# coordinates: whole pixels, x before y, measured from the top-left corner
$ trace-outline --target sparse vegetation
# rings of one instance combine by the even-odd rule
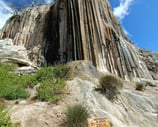
[[[5,110],[5,105],[3,104],[2,103],[0,99],[0,127],[11,127],[12,125],[10,117],[6,111]]]
[[[0,87],[0,98],[4,98],[10,100],[12,100],[20,98],[25,98],[29,97],[29,93],[27,92],[26,88],[30,87],[31,88],[37,84],[38,83],[40,83],[40,87],[37,90],[37,97],[39,100],[46,101],[50,101],[55,102],[53,101],[57,101],[62,97],[60,96],[63,92],[65,87],[65,78],[68,71],[68,67],[65,65],[59,65],[55,67],[46,67],[41,69],[34,75],[28,75],[18,76],[12,73],[11,73],[14,69],[16,66],[12,64],[0,63],[0,82],[1,80]]]
[[[54,68],[50,67],[43,68],[37,72],[37,75],[35,76],[37,81],[41,83],[41,85],[38,89],[37,91],[38,93],[37,98],[43,101],[48,101],[55,102],[61,99],[61,96],[63,92],[64,94],[65,82],[65,78],[67,73],[69,69],[66,65],[59,65],[55,67]]]
[[[135,89],[139,91],[143,91],[145,87],[143,83],[139,82],[136,82],[136,88]]]
[[[38,93],[37,98],[42,101],[47,101],[56,102],[61,99],[61,96],[64,92],[65,85],[65,81],[62,79],[58,79],[52,78],[52,80],[50,81],[44,80],[46,81],[42,81],[41,85],[37,90]]]
[[[112,75],[108,75],[101,77],[99,81],[100,85],[99,86],[96,90],[102,91],[100,92],[104,94],[105,94],[108,99],[110,100],[114,100],[117,96],[118,93],[119,95],[119,88],[120,90],[123,86],[123,81],[120,79]]]
[[[89,115],[88,114],[88,110],[87,112],[86,108],[81,105],[73,105],[75,106],[68,107],[66,114],[66,118],[68,126],[69,127],[84,127],[87,123],[87,119]]]

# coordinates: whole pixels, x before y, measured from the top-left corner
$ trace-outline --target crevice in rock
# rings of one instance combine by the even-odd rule
[[[59,27],[58,29],[59,25],[58,22],[59,18],[58,20],[57,4],[53,5],[50,9],[50,10],[47,14],[46,23],[45,38],[44,55],[48,65],[53,64],[58,60],[58,56],[59,42],[59,35],[58,31]]]

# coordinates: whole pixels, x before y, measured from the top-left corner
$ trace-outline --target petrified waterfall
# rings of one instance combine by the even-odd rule
[[[108,0],[57,0],[51,5],[44,5],[31,8],[27,8],[20,13],[20,14],[9,19],[5,26],[3,28],[0,38],[4,38],[8,37],[13,39],[15,45],[24,45],[29,52],[30,59],[35,63],[40,63],[42,59],[46,59],[47,64],[53,64],[59,62],[63,63],[75,60],[88,60],[101,71],[114,73],[116,75],[127,79],[137,77],[153,79],[153,75],[157,74],[157,72],[151,73],[149,72],[148,68],[143,60],[139,50],[126,36],[121,28],[120,24],[114,16],[111,10]]]

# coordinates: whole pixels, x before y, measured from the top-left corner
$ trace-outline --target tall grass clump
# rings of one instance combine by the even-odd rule
[[[112,75],[106,75],[102,77],[101,77],[99,81],[99,87],[96,89],[102,92],[101,93],[105,94],[108,99],[110,100],[114,100],[117,96],[119,94],[119,90],[123,87],[123,81],[120,79]]]
[[[87,124],[87,119],[89,115],[87,110],[86,109],[86,108],[81,105],[73,105],[75,106],[68,107],[66,114],[66,120],[68,127],[85,127]]]

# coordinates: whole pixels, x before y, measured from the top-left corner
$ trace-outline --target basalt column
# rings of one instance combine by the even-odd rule
[[[91,62],[99,71],[106,72],[110,72],[120,77],[127,79],[138,77],[141,78],[156,79],[155,74],[158,71],[152,71],[157,67],[150,67],[146,65],[150,63],[143,60],[148,56],[142,56],[138,47],[135,46],[127,37],[124,33],[121,27],[119,22],[113,14],[110,6],[108,0],[57,0],[52,4],[26,8],[17,16],[12,17],[6,24],[3,28],[0,34],[0,38],[4,38],[8,37],[13,39],[14,44],[18,45],[22,45],[26,47],[30,54],[30,58],[34,63],[38,65],[42,65],[41,62],[46,60],[47,65],[52,65],[60,63],[65,63],[70,61],[81,60],[86,60]]]
[[[138,48],[131,43],[122,30],[119,23],[112,13],[109,3],[105,0],[57,0],[58,7],[59,29],[59,49],[58,49],[61,62],[62,61],[80,60],[84,59],[89,61],[101,71],[106,72],[110,72],[115,74],[118,76],[125,78],[142,77],[146,77],[151,78],[151,76],[148,72],[147,68],[143,62],[139,62]]]

